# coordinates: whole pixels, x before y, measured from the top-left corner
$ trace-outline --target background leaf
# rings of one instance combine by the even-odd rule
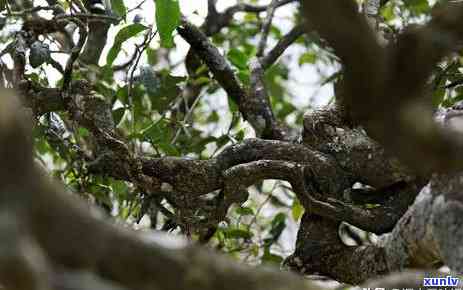
[[[141,24],[137,23],[135,23],[127,26],[121,29],[117,34],[113,45],[108,53],[107,58],[106,60],[108,65],[112,65],[114,61],[117,57],[121,49],[123,43],[129,39],[135,36],[139,33],[147,29],[147,27]]]
[[[118,16],[125,17],[127,10],[123,0],[111,0],[111,3],[112,9]]]
[[[233,65],[240,69],[247,69],[248,57],[245,53],[240,50],[236,48],[233,48],[228,52],[227,57]]]
[[[172,32],[176,29],[180,22],[180,9],[179,5],[178,0],[155,0],[156,8],[156,24],[161,40],[161,46],[163,47],[170,48],[174,46],[173,37]]]

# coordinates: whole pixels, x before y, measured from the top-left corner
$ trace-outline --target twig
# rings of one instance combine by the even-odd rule
[[[268,5],[254,5],[248,4],[240,3],[226,9],[225,11],[214,16],[210,13],[206,19],[205,23],[203,24],[202,29],[208,37],[219,32],[223,28],[230,25],[230,24],[233,19],[235,14],[240,12],[257,13],[263,12],[268,9]],[[298,1],[296,0],[280,0],[276,5],[277,8],[285,5],[291,3]],[[214,12],[213,7],[209,12]]]
[[[64,75],[65,72],[60,63],[54,60],[53,58],[49,57],[49,60],[48,58],[47,63],[51,65],[51,66],[57,70],[62,74]]]
[[[7,16],[14,17],[23,17],[28,14],[32,14],[37,12],[40,11],[47,11],[54,10],[57,8],[53,6],[37,6],[32,8],[31,8],[18,12],[7,12]]]
[[[275,11],[279,2],[279,0],[272,0],[266,11],[267,11],[267,14],[261,29],[261,37],[257,47],[256,57],[261,57],[263,54],[265,50],[267,43],[269,33]]]
[[[76,13],[69,15],[70,14],[64,15],[60,15],[55,17],[56,20],[63,19],[76,18],[91,19],[95,19],[110,20],[114,22],[118,22],[120,19],[117,17],[107,15],[88,13]]]
[[[296,41],[299,37],[303,35],[305,31],[303,25],[296,25],[290,32],[284,36],[279,41],[271,51],[260,59],[262,66],[264,70],[268,68],[275,63],[277,59],[281,56],[288,47]]]
[[[182,25],[176,29],[179,33],[191,46],[200,59],[206,64],[216,80],[227,93],[238,105],[241,112],[245,120],[249,122],[256,132],[258,136],[262,134],[263,138],[282,140],[287,140],[290,136],[289,132],[285,129],[276,121],[272,111],[268,97],[262,97],[266,96],[266,92],[252,90],[256,87],[251,86],[251,90],[246,90],[225,58],[220,52],[209,40],[206,35],[195,26],[183,18]],[[261,78],[263,77],[259,75],[254,77],[259,87],[263,87]],[[261,70],[260,65],[257,60],[256,65],[256,69]]]
[[[199,102],[200,98],[201,100],[201,95],[195,99],[194,102],[187,112],[181,125],[182,127],[183,129],[184,127],[184,126],[189,120],[194,110],[194,109]],[[173,139],[172,138],[171,144],[175,144],[176,143],[179,136],[180,136],[181,128],[177,130],[176,134]]]
[[[208,0],[208,17],[216,17],[218,14],[217,7],[216,9],[217,0]]]
[[[124,16],[125,17],[130,13],[138,9],[145,3],[146,3],[147,0],[144,0],[142,1],[134,7],[130,9],[129,8]]]
[[[258,6],[249,4],[240,3],[228,8],[225,12],[227,14],[234,14],[238,12],[245,12],[258,13],[266,11],[268,7],[268,5],[262,5]],[[298,0],[279,0],[281,1],[277,1],[276,6],[277,8],[293,2],[296,2]]]
[[[88,11],[84,5],[82,4],[80,0],[71,0],[71,2],[76,4],[82,12],[87,13],[88,13]]]
[[[135,52],[127,62],[118,65],[114,65],[113,67],[113,71],[119,71],[124,70],[130,67],[137,58],[138,57],[137,50]]]
[[[70,18],[69,20],[75,23],[79,28],[79,39],[77,45],[72,48],[70,57],[67,62],[64,72],[63,77],[63,81],[62,90],[64,91],[68,89],[72,78],[72,74],[74,62],[77,60],[84,45],[87,38],[87,28],[85,24],[80,20],[76,18]]]
[[[448,89],[458,86],[463,84],[463,79],[458,79],[460,80],[457,80],[449,84],[444,86],[443,88]]]
[[[233,70],[219,50],[212,44],[204,33],[200,31],[197,27],[185,20],[182,20],[181,26],[177,29],[180,35],[192,46],[199,57],[203,60],[214,75],[215,78],[228,94],[238,105],[245,97],[246,93],[241,83],[236,76]]]
[[[135,55],[137,55],[135,59],[135,63],[132,68],[130,75],[128,89],[128,95],[129,105],[131,109],[132,117],[132,127],[133,133],[135,130],[135,112],[134,110],[132,94],[134,78],[135,71],[137,68],[143,53],[149,45],[152,40],[156,35],[157,33],[157,29],[153,34],[151,30],[151,28],[145,35],[145,37],[144,42],[140,45],[136,45],[136,51]]]

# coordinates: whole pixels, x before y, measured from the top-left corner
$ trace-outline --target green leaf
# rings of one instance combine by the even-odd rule
[[[226,238],[231,239],[241,239],[239,238],[246,239],[251,239],[253,235],[249,230],[240,229],[235,228],[229,229],[225,230],[225,233]]]
[[[43,155],[44,154],[48,153],[51,149],[49,145],[43,137],[46,133],[46,128],[43,126],[39,125],[35,127],[33,131],[35,139],[34,147],[37,151],[38,153]]]
[[[206,77],[200,77],[196,79],[193,82],[194,85],[198,86],[205,85],[211,82],[210,78]]]
[[[246,207],[239,207],[236,209],[236,213],[242,216],[244,216],[248,215],[253,216],[254,214],[254,210],[252,208]]]
[[[230,62],[239,69],[246,70],[248,67],[247,62],[248,64],[248,57],[245,53],[240,50],[236,48],[232,48],[227,54],[227,57]]]
[[[251,249],[251,254],[255,257],[257,257],[259,254],[259,245],[254,244],[253,246],[252,244],[250,251]]]
[[[277,255],[271,253],[269,249],[268,251],[267,248],[262,257],[262,262],[269,264],[276,264],[278,265],[282,263],[283,262],[283,258]]]
[[[158,60],[157,50],[153,49],[148,47],[146,50],[148,63],[149,65],[153,66],[157,64]]]
[[[444,88],[439,88],[433,91],[433,95],[432,99],[433,107],[437,108],[444,100],[445,99],[446,91]]]
[[[170,123],[165,119],[161,119],[155,122],[154,122],[149,126],[141,132],[141,138],[149,141],[155,146],[162,151],[168,155],[173,156],[178,156],[179,154],[178,150],[173,146],[170,142],[174,136],[175,132],[174,133]]]
[[[381,14],[385,20],[385,21],[389,21],[393,20],[395,16],[394,11],[394,5],[390,3],[389,3],[381,10]]]
[[[292,216],[295,221],[298,221],[301,217],[304,212],[304,208],[301,204],[298,199],[295,199],[292,206]]]
[[[126,109],[125,107],[121,107],[121,108],[116,109],[112,111],[112,115],[114,120],[115,125],[117,126],[119,124],[123,117],[125,113]]]
[[[112,181],[111,184],[112,191],[118,196],[120,200],[123,200],[128,198],[129,190],[129,188],[125,182],[117,180],[110,180]]]
[[[278,197],[276,195],[270,194],[269,199],[270,202],[273,206],[278,207],[287,207],[287,204],[284,202]]]
[[[80,137],[85,138],[89,136],[90,134],[90,132],[88,131],[89,130],[83,127],[79,127],[77,131],[77,133],[78,133]]]
[[[112,9],[117,15],[122,17],[126,15],[127,11],[126,6],[125,8],[124,1],[122,0],[111,0],[111,5]]]
[[[234,100],[230,97],[228,97],[228,102],[229,108],[232,113],[237,112],[238,112],[239,109],[238,106]]]
[[[283,213],[278,213],[274,218],[271,223],[271,227],[270,232],[269,232],[271,236],[270,240],[273,242],[279,239],[279,238],[286,226],[286,215]]]
[[[174,133],[173,134],[171,126],[168,121],[164,119],[161,119],[155,122],[154,122],[148,127],[141,132],[142,137],[145,138],[149,139],[151,142],[156,144],[161,143],[168,141],[172,138]]]
[[[155,16],[156,20],[156,24],[161,40],[161,46],[167,48],[173,47],[173,37],[172,33],[177,27],[180,23],[180,9],[179,5],[178,0],[155,0],[156,10]]]
[[[170,141],[168,142],[161,142],[157,144],[157,147],[161,150],[168,156],[180,156],[180,153],[175,146],[170,143]]]
[[[107,65],[112,65],[114,61],[117,57],[121,49],[123,43],[129,39],[135,36],[139,33],[147,29],[147,27],[141,24],[137,23],[135,23],[127,26],[121,29],[117,34],[113,45],[108,53],[106,61],[107,61]]]
[[[245,69],[247,70],[242,69],[244,70],[239,70],[238,74],[237,75],[240,80],[244,85],[249,86],[250,84],[250,75],[251,77],[249,70]]]
[[[214,123],[219,121],[220,119],[220,117],[216,110],[213,110],[207,119],[207,122]]]
[[[265,83],[271,97],[276,97],[281,99],[286,93],[286,84],[282,81],[288,79],[289,73],[287,68],[281,63],[277,63],[266,70],[265,75]]]
[[[245,137],[245,132],[244,130],[240,130],[240,132],[239,130],[235,136],[235,139],[239,142],[243,141]]]
[[[304,64],[313,64],[315,63],[317,58],[316,54],[315,54],[311,52],[307,52],[303,54],[302,54],[299,59],[299,64],[300,66]]]
[[[152,103],[153,108],[159,112],[163,112],[167,109],[174,99],[178,97],[181,92],[179,85],[187,79],[184,77],[178,76],[174,76],[170,75],[167,71],[163,71],[159,72],[154,72],[152,84],[155,80],[158,85],[153,87],[149,86],[147,87],[145,82],[144,85],[147,89],[148,94]]]
[[[216,139],[216,144],[218,148],[222,148],[224,146],[229,143],[230,139],[228,135],[224,135],[220,136],[220,137]]]

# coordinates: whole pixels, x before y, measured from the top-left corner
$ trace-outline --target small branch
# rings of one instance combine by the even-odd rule
[[[268,9],[268,5],[264,5],[260,6],[243,3],[240,3],[228,8],[225,12],[225,14],[234,14],[238,12],[245,12],[258,13],[266,11]],[[279,1],[277,0],[275,6],[277,8],[288,4],[296,2],[298,0],[281,0]]]
[[[65,73],[63,68],[60,63],[56,61],[52,58],[50,57],[48,61],[46,62],[49,64],[58,71],[62,74],[64,75],[64,73]]]
[[[114,65],[113,64],[112,70],[116,72],[119,71],[121,71],[129,69],[136,60],[138,56],[138,51],[136,50],[132,55],[129,60],[128,59],[125,63]]]
[[[270,160],[261,160],[235,166],[225,171],[225,201],[228,208],[232,202],[243,202],[247,200],[247,195],[244,194],[249,186],[266,179],[279,179],[290,182],[295,192],[307,211],[337,222],[344,221],[368,231],[376,233],[384,233],[390,231],[412,203],[419,190],[421,187],[413,183],[402,188],[398,187],[390,188],[394,192],[400,190],[405,197],[392,199],[386,203],[372,209],[364,208],[343,202],[330,198],[324,201],[319,200],[313,197],[314,192],[309,192],[315,190],[304,181],[312,179],[305,172],[305,167],[311,165],[306,163],[299,163],[286,161]]]
[[[266,17],[262,25],[261,33],[261,37],[257,47],[256,57],[261,57],[264,53],[265,49],[267,45],[267,41],[275,11],[280,1],[278,0],[272,0],[272,1],[269,5],[266,11],[267,13]]]
[[[448,89],[449,89],[459,86],[463,84],[463,79],[458,79],[460,80],[457,80],[453,82],[451,82],[451,83],[444,86],[443,88]]]
[[[65,91],[69,88],[70,83],[72,79],[73,66],[75,62],[79,57],[87,38],[87,27],[83,22],[76,18],[70,18],[70,21],[74,22],[79,28],[79,38],[78,42],[75,47],[72,48],[71,53],[66,65],[63,76],[63,81],[62,90]]]
[[[136,10],[141,8],[147,1],[148,0],[143,0],[134,7],[129,9],[128,9],[126,14],[123,16],[125,17],[130,13]]]
[[[74,13],[70,15],[60,15],[55,18],[56,19],[67,19],[72,18],[91,19],[95,19],[111,21],[111,22],[116,23],[120,21],[121,20],[117,17],[108,15],[101,14],[87,13]]]
[[[208,0],[208,13],[207,17],[217,17],[218,15],[217,6],[216,8],[217,0]]]
[[[81,1],[82,0],[70,0],[71,2],[72,3],[76,5],[80,10],[81,11],[84,13],[88,13],[88,10],[87,9]],[[93,1],[85,1],[88,3],[90,3]],[[85,4],[87,5],[89,4]]]
[[[216,17],[208,17],[205,22],[202,28],[206,35],[210,36],[218,32],[223,28],[230,25],[230,24],[233,19],[235,14],[240,12],[259,13],[266,11],[268,9],[268,5],[253,5],[244,3],[240,3],[226,9],[223,13],[219,13]],[[276,5],[277,8],[281,7],[290,3],[298,2],[296,0],[280,0]]]
[[[260,61],[263,68],[265,70],[275,63],[279,57],[283,54],[288,47],[292,44],[301,36],[305,33],[304,25],[297,25],[287,34],[282,37],[271,51],[269,51],[266,55],[261,57]]]
[[[19,12],[11,12],[7,13],[7,16],[12,17],[23,17],[29,14],[33,14],[40,11],[53,11],[57,9],[57,7],[55,6],[37,6],[27,9],[25,9]]]
[[[279,135],[284,135],[284,133],[277,128],[277,122],[271,108],[270,102],[267,90],[265,86],[264,77],[264,70],[259,60],[254,58],[250,63],[250,85],[249,96],[242,106],[254,113],[249,115],[254,128],[256,131],[257,136],[265,136],[274,139],[284,139],[284,137]]]
[[[192,115],[194,110],[199,102],[201,98],[201,95],[199,95],[199,96],[195,98],[190,108],[188,108],[186,112],[183,120],[181,124],[181,128],[178,129],[174,137],[170,143],[173,144],[175,144],[180,136],[182,130],[186,130],[186,128],[185,127],[190,120],[191,116]]]
[[[227,62],[224,57],[215,46],[211,44],[206,35],[203,33],[196,27],[184,19],[181,26],[177,29],[180,35],[192,46],[199,57],[203,60],[214,75],[215,78],[228,94],[238,105],[245,97],[246,93],[242,85],[236,76],[233,70]]]
[[[157,33],[157,31],[153,33],[151,29],[145,34],[144,42],[140,45],[136,45],[136,51],[134,55],[135,62],[133,64],[129,79],[127,91],[129,103],[132,115],[132,131],[135,132],[135,123],[136,125],[135,116],[135,110],[133,102],[133,98],[132,93],[134,81],[134,75],[143,54],[143,53],[147,48]]]
[[[213,73],[214,77],[231,98],[237,103],[245,120],[249,122],[256,132],[257,136],[262,136],[267,139],[274,139],[287,140],[291,138],[289,132],[283,125],[279,125],[275,119],[268,100],[265,96],[262,91],[257,92],[253,89],[249,94],[244,88],[236,76],[234,71],[230,66],[223,55],[219,51],[199,29],[184,19],[181,26],[177,29],[179,33],[191,46],[195,52],[208,67],[211,72]],[[262,74],[255,78],[255,84],[261,88],[262,80],[258,81]],[[253,97],[258,95],[259,99]],[[256,65],[256,70],[260,68]]]
[[[12,57],[14,61],[14,73],[13,82],[16,86],[17,85],[24,79],[26,60],[27,43],[24,35],[20,32],[18,32],[16,36],[16,40],[14,43],[14,50],[12,54]]]

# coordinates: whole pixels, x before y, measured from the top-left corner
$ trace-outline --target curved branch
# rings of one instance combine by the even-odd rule
[[[268,9],[269,5],[255,5],[244,3],[239,3],[228,8],[222,13],[217,14],[215,18],[211,17],[215,14],[210,14],[211,16],[207,18],[205,23],[203,26],[206,35],[210,36],[218,32],[225,27],[230,25],[236,13],[242,12],[255,13],[259,13],[264,12]],[[276,3],[276,8],[281,7],[290,3],[298,2],[296,0],[281,0]]]
[[[73,67],[75,62],[79,57],[83,47],[87,39],[87,28],[85,24],[80,20],[76,18],[69,18],[69,20],[75,23],[79,28],[79,38],[78,42],[75,47],[72,48],[70,56],[66,64],[63,76],[63,81],[62,90],[65,91],[69,88],[72,78]]]
[[[238,105],[245,120],[247,120],[255,130],[258,137],[274,139],[286,139],[290,135],[283,131],[282,126],[278,126],[268,101],[264,96],[259,95],[257,99],[250,95],[245,89],[224,57],[214,45],[208,40],[207,36],[196,27],[184,19],[181,26],[177,29],[180,35],[190,44],[194,51],[208,67],[211,72],[213,73],[214,77],[226,92]]]
[[[261,37],[258,43],[257,48],[256,56],[258,57],[262,57],[265,51],[269,34],[273,19],[275,11],[279,3],[279,0],[272,0],[272,1],[268,6],[266,12],[266,17],[262,25],[261,32]]]
[[[225,179],[224,181],[225,203],[230,204],[233,202],[243,202],[247,200],[247,196],[246,191],[248,187],[260,181],[267,179],[279,179],[287,181],[291,184],[296,194],[308,212],[318,215],[339,223],[344,221],[368,231],[380,234],[381,233],[389,232],[413,202],[415,197],[423,184],[421,183],[416,184],[414,183],[396,186],[389,189],[392,192],[381,191],[382,194],[392,196],[384,204],[378,205],[374,208],[367,208],[347,203],[331,198],[324,200],[319,200],[313,196],[319,194],[315,188],[310,186],[310,180],[315,178],[308,173],[306,167],[311,167],[309,163],[299,163],[287,161],[273,160],[259,160],[253,162],[241,164],[232,167],[224,172]]]
[[[295,42],[298,38],[304,34],[305,30],[303,25],[296,25],[293,29],[281,38],[278,42],[267,54],[260,58],[260,61],[263,68],[265,70],[275,63],[278,59],[285,51],[289,46]]]

